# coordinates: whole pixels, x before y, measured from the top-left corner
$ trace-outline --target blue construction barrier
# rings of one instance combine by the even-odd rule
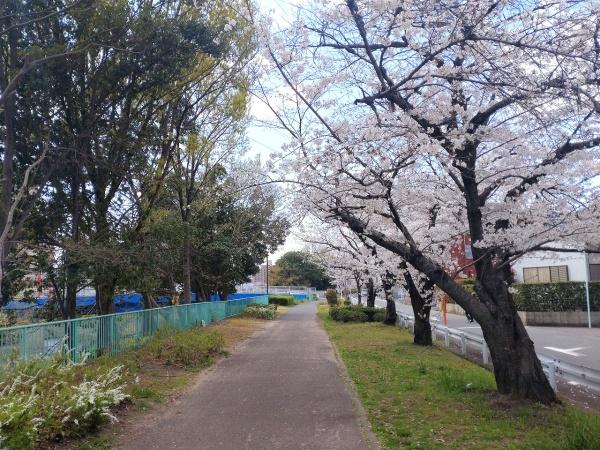
[[[139,311],[144,309],[143,302],[143,296],[139,293],[130,293],[126,294],[119,294],[114,296],[115,310],[118,313]],[[34,302],[29,302],[12,300],[5,306],[2,309],[6,311],[17,312],[21,312],[40,309],[49,301],[47,295],[36,298]],[[76,296],[76,308],[80,310],[89,310],[95,307],[97,299],[93,296]],[[246,293],[241,292],[228,295],[227,300],[236,300],[242,298],[260,297],[266,295],[266,293]],[[161,306],[171,306],[171,296],[163,295],[156,298],[156,302]],[[292,294],[295,300],[304,301],[309,299],[306,294]],[[218,302],[222,300],[219,294],[212,294],[207,301],[212,302]],[[195,293],[191,293],[191,303],[197,303],[202,300]],[[181,295],[178,302],[181,303]]]

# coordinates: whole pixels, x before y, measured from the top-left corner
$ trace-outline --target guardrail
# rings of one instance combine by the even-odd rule
[[[243,313],[249,303],[268,303],[268,296],[252,296],[254,297],[218,302],[206,302],[150,309],[139,311],[18,326],[0,328],[0,367],[8,360],[25,360],[48,357],[60,353],[66,353],[76,363],[86,357],[92,358],[105,354],[113,355],[138,346],[160,328],[169,327],[181,330],[200,324],[204,325]]]
[[[309,299],[312,295],[316,295],[316,288],[304,286],[268,286],[268,290],[266,284],[246,283],[235,287],[238,292],[251,293],[264,293],[268,291],[270,295],[279,294],[297,294],[306,295]]]
[[[538,357],[553,389],[556,391],[558,386],[557,378],[561,378],[567,382],[574,383],[595,391],[600,392],[600,371],[569,363],[564,362],[538,353]],[[486,365],[490,363],[490,356],[488,347],[483,337],[464,332],[460,330],[437,324],[431,323],[433,340],[439,340],[443,339],[445,347],[452,349],[452,343],[456,344],[456,348],[462,356],[467,356],[470,348],[475,350],[481,354],[483,364]],[[400,313],[399,312],[397,324],[414,332],[414,316]]]

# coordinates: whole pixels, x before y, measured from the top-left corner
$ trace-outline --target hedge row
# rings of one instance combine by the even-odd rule
[[[280,295],[270,295],[269,298],[269,304],[273,304],[283,306],[292,306],[295,304],[295,300],[292,296]]]
[[[516,306],[519,311],[543,312],[548,312],[552,311],[557,312],[582,310],[586,310],[585,283],[581,282],[563,282],[561,283],[542,283],[528,284],[524,283],[512,285],[515,290],[514,299]],[[589,284],[590,298],[590,307],[592,311],[600,311],[600,282],[593,282]]]
[[[385,320],[386,310],[383,308],[363,307],[359,305],[354,305],[350,306],[334,306],[330,308],[329,315],[334,321],[349,322],[382,322]]]

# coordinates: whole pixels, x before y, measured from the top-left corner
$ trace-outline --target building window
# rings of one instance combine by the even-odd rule
[[[600,264],[589,264],[590,281],[600,281]]]
[[[464,246],[464,250],[465,258],[468,259],[473,259],[473,255],[472,248],[470,244],[465,244]]]
[[[568,266],[565,265],[561,266],[533,267],[523,269],[523,277],[525,283],[546,283],[565,282],[569,281],[568,270]]]

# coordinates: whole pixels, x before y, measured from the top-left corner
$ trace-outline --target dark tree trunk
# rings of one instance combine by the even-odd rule
[[[107,281],[101,281],[96,284],[96,302],[97,314],[100,315],[112,314],[115,313],[114,295],[115,287],[114,283]]]
[[[142,297],[144,309],[150,309],[157,308],[158,306],[151,293],[146,291],[142,291]]]
[[[65,312],[68,318],[75,318],[76,314],[76,297],[79,284],[79,265],[74,261],[74,257],[67,250],[66,255],[66,276],[67,274],[65,301],[66,301]],[[74,173],[71,185],[71,197],[72,240],[75,246],[79,245],[80,235],[81,201],[80,188],[81,190],[80,174],[81,168],[78,161],[73,161],[74,166]]]
[[[397,314],[394,300],[392,295],[391,290],[394,284],[394,278],[391,273],[387,272],[385,276],[381,278],[385,297],[386,301],[386,314],[384,324],[391,325],[395,325],[397,321]]]
[[[384,322],[384,324],[389,325],[395,325],[397,320],[397,314],[396,310],[395,303],[392,299],[387,299],[386,297],[386,314]]]
[[[72,272],[70,267],[68,271],[69,280],[67,284],[65,299],[64,316],[65,314],[67,318],[71,319],[76,317],[76,302],[77,286],[73,285],[75,284],[70,282],[69,283]]]
[[[476,282],[477,298],[468,292],[452,279],[441,266],[418,250],[392,239],[380,232],[368,230],[365,223],[356,217],[343,210],[338,210],[339,217],[346,222],[353,231],[364,234],[378,244],[402,257],[416,269],[425,275],[466,311],[470,313],[481,326],[484,336],[489,347],[494,367],[494,371],[499,392],[521,399],[528,399],[548,404],[558,401],[556,396],[543,372],[532,343],[517,312],[508,289],[509,279],[506,275],[510,270],[508,263],[504,274],[494,270],[491,257],[484,255],[474,245],[473,250],[478,278]]]
[[[507,317],[503,318],[501,326],[495,320],[485,325],[481,324],[494,366],[494,373],[498,391],[503,394],[509,395],[518,398],[525,398],[543,402],[548,404],[557,401],[555,394],[550,385],[535,352],[533,343],[527,334],[519,316],[516,316],[517,320]]]
[[[359,305],[362,305],[362,291],[361,293],[362,285],[359,273],[354,272],[354,281],[356,284],[356,295],[358,302]]]
[[[367,282],[367,301],[366,306],[369,307],[375,307],[376,292],[375,289],[374,282],[372,278],[369,278]]]
[[[184,250],[183,273],[183,303],[187,304],[191,303],[191,245],[187,229],[186,230],[186,235],[184,241]]]
[[[414,317],[414,344],[418,345],[427,346],[433,345],[432,336],[431,325],[429,320],[433,293],[432,289],[433,285],[429,280],[426,284],[425,289],[429,292],[428,296],[424,298],[418,288],[409,272],[405,269],[404,274],[405,285],[409,294]],[[402,268],[406,269],[406,265]]]
[[[558,401],[554,391],[550,385],[535,351],[534,345],[527,332],[518,313],[508,286],[511,275],[509,265],[505,265],[505,271],[484,272],[483,276],[479,275],[475,285],[477,295],[487,305],[493,305],[493,308],[486,308],[485,313],[473,316],[480,325],[490,351],[498,392],[517,398],[530,399],[548,404]]]
[[[15,101],[16,93],[12,92],[5,100],[2,108],[4,113],[4,146],[2,158],[2,175],[0,199],[0,233],[7,227],[8,214],[13,200],[14,180],[14,162],[16,151],[15,127],[16,107]],[[4,90],[10,82],[10,74],[17,70],[17,47],[18,33],[17,28],[10,29],[11,20],[9,15],[6,26],[9,26],[7,58],[0,57],[0,91]],[[7,239],[0,253],[0,280],[2,284],[2,299],[4,304],[10,300],[9,295],[5,294],[10,290],[10,279],[6,279],[8,260],[10,249],[10,239]]]

